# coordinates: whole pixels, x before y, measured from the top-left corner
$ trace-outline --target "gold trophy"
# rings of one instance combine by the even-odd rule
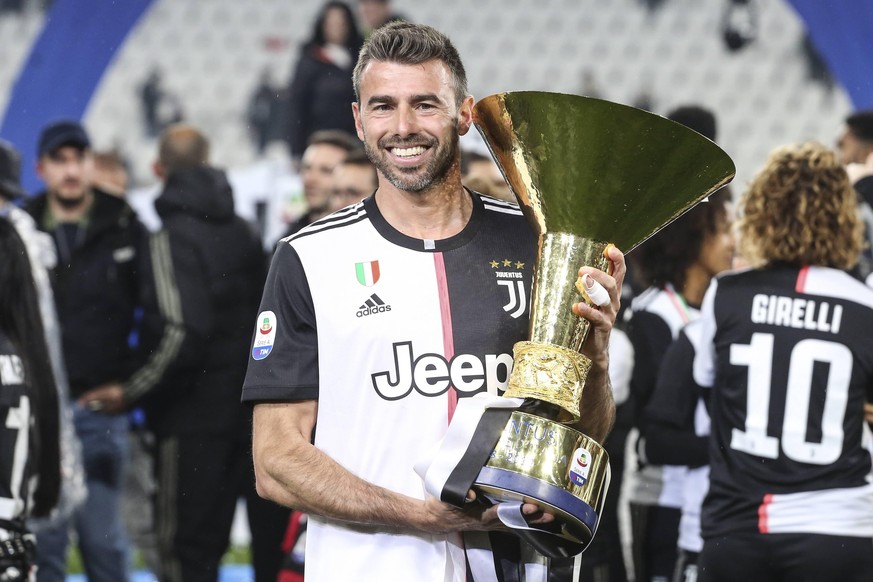
[[[608,455],[599,443],[570,426],[586,413],[578,407],[591,361],[579,352],[591,324],[571,313],[572,304],[589,299],[576,290],[578,269],[585,264],[606,271],[605,249],[611,242],[626,253],[732,179],[736,170],[729,156],[711,141],[683,125],[645,111],[594,98],[541,92],[510,92],[485,97],[474,106],[474,121],[540,241],[534,274],[530,316],[530,339],[514,345],[514,364],[505,396],[525,399],[523,405],[512,414],[487,462],[472,485],[493,499],[531,502],[557,517],[548,542],[522,534],[540,552],[553,558],[583,552],[595,534],[609,482]]]

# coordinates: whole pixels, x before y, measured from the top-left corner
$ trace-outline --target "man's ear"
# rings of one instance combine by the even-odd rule
[[[352,109],[355,125],[356,132],[358,137],[362,142],[365,141],[364,133],[362,125],[360,108],[358,102],[351,102]]]
[[[462,136],[466,134],[470,129],[472,127],[473,121],[472,109],[474,101],[472,96],[468,95],[464,100],[459,108],[458,123],[458,134]]]
[[[152,169],[155,176],[162,180],[166,178],[163,166],[159,161],[154,161],[152,165]]]

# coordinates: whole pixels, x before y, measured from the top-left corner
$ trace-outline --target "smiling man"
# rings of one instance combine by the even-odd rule
[[[472,501],[462,510],[425,495],[422,481],[412,468],[443,438],[459,399],[485,391],[498,395],[506,388],[514,343],[527,337],[528,313],[525,297],[529,297],[537,239],[516,205],[473,194],[461,185],[458,138],[471,129],[473,98],[467,94],[465,71],[450,40],[430,27],[393,22],[375,31],[364,47],[353,76],[358,100],[352,106],[358,134],[379,173],[376,195],[314,223],[281,243],[274,257],[258,317],[242,400],[254,404],[254,453],[258,492],[279,503],[308,512],[306,577],[313,580],[421,580],[425,581],[546,580],[547,565],[500,524],[495,507]],[[626,270],[621,252],[610,253],[614,276],[583,267],[609,291],[611,302],[600,310],[578,304],[573,310],[593,323],[584,351],[594,362],[584,394],[588,435],[602,440],[612,423],[614,408],[608,383],[606,346],[619,304],[618,292]],[[533,505],[523,506],[529,522],[536,525],[553,521]],[[538,561],[537,578],[523,564]]]

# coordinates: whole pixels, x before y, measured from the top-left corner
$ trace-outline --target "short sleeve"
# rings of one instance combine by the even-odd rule
[[[305,271],[299,256],[293,246],[286,242],[279,245],[273,257],[255,324],[241,401],[251,403],[267,401],[297,401],[318,399],[318,363],[317,334],[313,302]]]

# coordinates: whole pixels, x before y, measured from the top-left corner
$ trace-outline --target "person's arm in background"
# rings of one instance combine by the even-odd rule
[[[139,342],[144,354],[144,363],[123,382],[103,385],[83,394],[78,401],[83,405],[95,407],[110,413],[120,412],[157,392],[172,387],[176,390],[180,384],[170,381],[198,368],[205,350],[205,338],[212,324],[212,319],[207,282],[193,245],[187,244],[178,233],[172,234],[165,228],[157,233],[145,236],[146,246],[140,251],[141,261],[138,273],[141,306],[143,310]]]
[[[634,423],[639,429],[642,422],[642,414],[654,390],[657,377],[665,352],[673,340],[671,331],[667,323],[658,315],[644,311],[634,311],[628,325],[627,334],[633,347],[634,361],[630,385],[631,399],[634,409]]]
[[[668,349],[664,356],[655,387],[648,404],[643,413],[643,421],[645,429],[645,455],[648,462],[659,465],[680,465],[695,467],[708,464],[708,418],[697,418],[703,413],[698,410],[704,390],[694,382],[693,373],[694,348],[688,336],[687,326]],[[688,326],[695,326],[694,321]]]

